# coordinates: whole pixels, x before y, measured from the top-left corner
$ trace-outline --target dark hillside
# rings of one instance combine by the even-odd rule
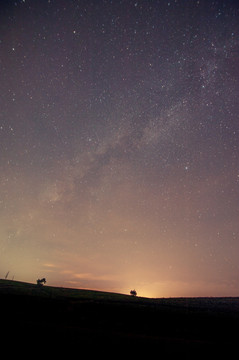
[[[182,355],[187,358],[195,358],[204,354],[219,354],[233,352],[238,337],[239,313],[239,298],[199,298],[151,299],[94,291],[57,288],[45,286],[41,288],[31,284],[0,280],[1,325],[5,342],[10,340],[16,344],[36,344],[41,338],[43,343],[56,349],[88,349],[100,351],[105,351],[110,348],[117,349],[117,352],[132,349],[137,352],[143,350],[152,351],[160,348],[160,355]]]

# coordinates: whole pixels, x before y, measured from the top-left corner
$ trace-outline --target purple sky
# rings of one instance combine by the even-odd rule
[[[237,1],[155,0],[150,1],[112,0],[85,1],[69,0],[18,0],[0,2],[0,277],[4,278],[6,273],[18,280],[35,282],[38,277],[46,277],[48,285],[95,289],[127,293],[136,288],[138,295],[154,297],[181,296],[239,296],[239,101],[239,5]]]

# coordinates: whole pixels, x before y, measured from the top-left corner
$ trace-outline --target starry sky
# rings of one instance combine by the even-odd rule
[[[151,297],[192,296],[239,296],[239,101],[239,1],[225,0],[97,0],[2,0],[0,7],[0,278],[9,271],[8,279],[35,282],[38,277],[46,277],[48,285],[128,293],[135,288],[139,295]]]

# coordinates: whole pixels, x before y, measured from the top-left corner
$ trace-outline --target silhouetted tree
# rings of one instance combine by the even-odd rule
[[[137,294],[136,290],[131,290],[130,293],[132,296],[137,296]]]
[[[37,282],[38,287],[39,286],[44,286],[42,285],[46,283],[46,279],[44,278],[40,279],[38,279]]]

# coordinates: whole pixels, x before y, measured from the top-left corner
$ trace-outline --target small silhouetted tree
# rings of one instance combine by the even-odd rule
[[[46,283],[46,279],[44,278],[40,279],[37,280],[37,284],[39,287],[44,286],[42,285]]]
[[[132,296],[137,296],[137,294],[136,290],[131,290],[130,293]]]

